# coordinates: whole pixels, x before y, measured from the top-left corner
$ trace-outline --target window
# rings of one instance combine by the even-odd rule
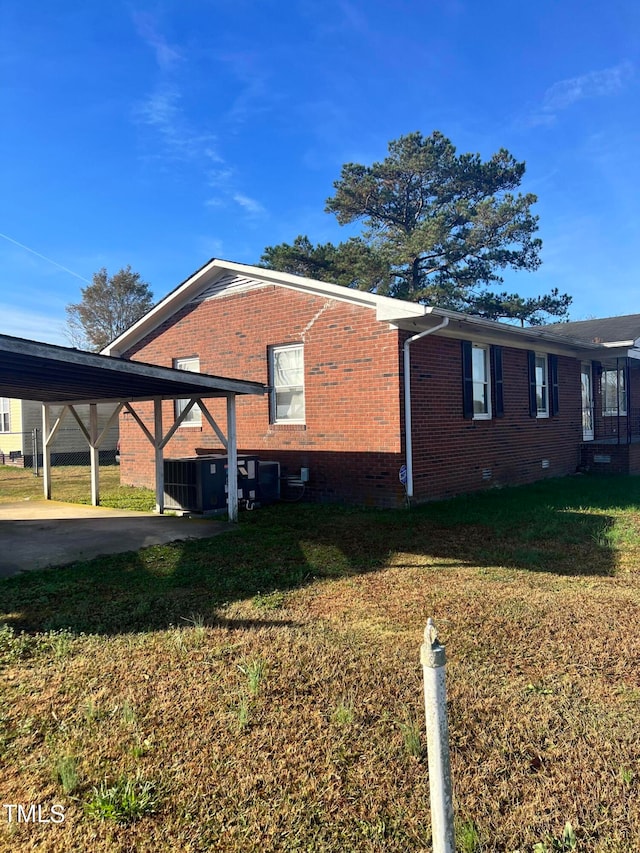
[[[199,358],[194,357],[182,358],[174,359],[173,365],[175,369],[193,372],[200,372],[200,365]],[[180,426],[189,426],[200,427],[202,423],[201,411],[196,403],[192,408],[182,422]],[[177,419],[189,403],[189,399],[179,399],[175,401],[175,415]]]
[[[547,355],[535,353],[535,375],[536,397],[536,411],[537,417],[549,417],[549,401],[548,374]]]
[[[474,419],[487,419],[491,418],[491,403],[489,357],[489,352],[488,347],[473,344],[472,349],[473,406],[473,415]]]
[[[558,356],[553,354],[545,354],[528,351],[529,387],[529,401],[530,417],[548,418],[559,414]]]
[[[463,414],[466,419],[488,420],[494,417],[500,418],[504,416],[503,381],[503,367],[502,348],[498,346],[490,346],[461,340],[462,350],[463,382]]]
[[[617,369],[603,369],[601,377],[602,412],[604,416],[627,415],[627,406],[625,376],[625,372],[623,368]]]
[[[271,423],[305,423],[304,373],[303,350],[303,345],[273,346],[270,351],[271,393]]]
[[[9,432],[10,428],[10,402],[9,398],[4,398],[0,398],[0,432]]]

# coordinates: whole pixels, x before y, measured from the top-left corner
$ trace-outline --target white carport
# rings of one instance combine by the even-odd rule
[[[0,396],[41,402],[43,409],[43,462],[45,499],[51,499],[51,444],[64,419],[70,416],[76,420],[90,448],[92,504],[99,505],[99,476],[98,453],[108,429],[123,409],[130,413],[154,448],[155,468],[156,512],[164,511],[164,448],[192,407],[197,404],[226,450],[229,472],[237,469],[236,395],[261,395],[267,391],[266,386],[258,383],[184,371],[7,336],[0,334]],[[227,416],[226,435],[212,416],[203,401],[210,398],[225,398]],[[162,400],[188,399],[188,404],[170,425],[163,424]],[[237,477],[228,476],[228,508],[230,520],[236,521],[238,512]],[[151,401],[154,407],[153,429],[149,429],[131,404]],[[96,406],[100,403],[113,403],[114,409],[108,424],[99,432]],[[78,405],[89,405],[89,424],[84,423],[77,410]],[[61,414],[53,421],[51,410],[53,405],[62,407]]]

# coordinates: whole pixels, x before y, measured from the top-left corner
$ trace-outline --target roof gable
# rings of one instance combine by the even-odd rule
[[[120,355],[151,333],[185,305],[243,290],[273,285],[289,288],[323,297],[335,299],[375,310],[377,319],[390,322],[393,318],[422,317],[430,311],[425,306],[376,294],[273,270],[216,259],[212,259],[171,292],[138,321],[101,351],[106,355]]]
[[[414,333],[442,325],[441,320],[446,317],[450,324],[441,334],[458,337],[480,335],[497,342],[523,348],[539,345],[558,352],[571,354],[598,349],[602,345],[586,341],[577,333],[571,337],[563,332],[570,324],[526,328],[403,300],[300,276],[213,258],[189,277],[101,352],[106,355],[119,356],[126,352],[166,322],[185,306],[240,292],[274,285],[375,310],[377,319]]]

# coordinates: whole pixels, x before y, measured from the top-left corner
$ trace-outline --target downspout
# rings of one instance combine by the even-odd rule
[[[407,478],[406,487],[407,498],[409,502],[413,496],[413,464],[411,398],[410,367],[410,345],[420,339],[444,328],[449,325],[449,318],[444,318],[439,325],[414,335],[406,340],[403,347],[404,365],[404,399],[405,421],[405,450]]]

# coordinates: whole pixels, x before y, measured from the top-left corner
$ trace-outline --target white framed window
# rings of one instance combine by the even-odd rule
[[[537,418],[549,418],[549,393],[548,370],[548,360],[546,354],[535,353],[535,376],[536,398]]]
[[[623,368],[617,369],[603,369],[601,379],[602,412],[603,416],[616,416],[619,414],[626,417],[627,411],[627,404],[625,378],[625,372]]]
[[[303,344],[272,346],[269,351],[270,361],[271,408],[270,417],[272,423],[305,423],[304,363]]]
[[[8,433],[10,430],[10,399],[2,397],[0,399],[0,432]]]
[[[191,357],[187,358],[177,358],[172,362],[175,369],[199,373],[200,371],[200,360],[196,357]],[[202,423],[202,417],[200,408],[195,404],[182,422],[181,426],[201,427]],[[189,399],[179,399],[175,401],[175,417],[179,417],[189,403]]]
[[[491,397],[490,374],[489,346],[473,344],[472,349],[472,372],[473,394],[473,419],[491,419]]]

